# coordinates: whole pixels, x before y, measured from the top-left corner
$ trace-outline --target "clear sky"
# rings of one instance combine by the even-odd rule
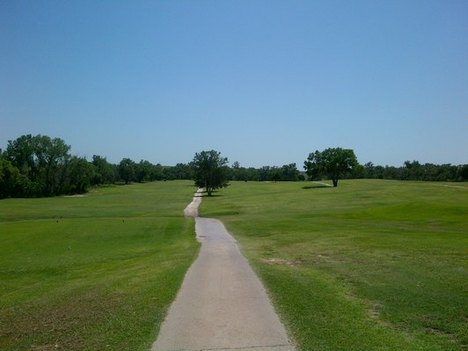
[[[468,163],[468,1],[433,0],[307,1],[242,0],[100,1],[1,0],[0,5],[0,148],[5,148],[7,141],[25,134],[43,134],[64,139],[72,148],[72,153],[90,159],[94,153],[106,157],[112,162],[118,162],[124,157],[169,165],[191,161],[196,151],[214,149],[244,166],[281,165],[295,161],[300,169],[309,152],[337,146],[354,149],[359,161],[385,165],[400,165],[406,160],[437,163]]]

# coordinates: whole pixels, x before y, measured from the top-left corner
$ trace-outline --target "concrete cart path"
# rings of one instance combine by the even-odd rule
[[[159,335],[151,351],[225,351],[230,350],[253,351],[294,351],[293,347],[288,340],[286,333],[261,283],[239,250],[235,240],[226,230],[219,220],[196,217],[197,238],[202,244],[199,256],[188,271],[181,288],[162,325]]]

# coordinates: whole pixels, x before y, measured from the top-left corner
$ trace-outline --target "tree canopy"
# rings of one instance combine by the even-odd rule
[[[23,177],[17,177],[16,182],[22,182],[21,195],[42,195],[49,196],[61,193],[66,182],[66,174],[65,170],[71,158],[69,153],[70,147],[60,138],[51,138],[47,136],[39,135],[33,136],[29,134],[20,137],[13,141],[9,141],[3,157],[16,167]]]
[[[328,148],[321,152],[317,150],[313,153],[310,153],[307,159],[304,163],[304,168],[309,176],[310,178],[315,178],[325,175],[331,178],[334,187],[337,187],[339,179],[351,172],[358,164],[356,157],[352,149],[334,148]]]
[[[136,163],[130,159],[128,158],[123,158],[119,164],[118,169],[119,175],[121,179],[125,181],[125,184],[129,184],[135,177],[136,171]]]
[[[195,181],[195,185],[200,188],[204,188],[210,197],[215,189],[222,188],[228,186],[228,176],[227,167],[228,159],[221,156],[221,153],[214,150],[203,151],[196,153],[191,164]]]

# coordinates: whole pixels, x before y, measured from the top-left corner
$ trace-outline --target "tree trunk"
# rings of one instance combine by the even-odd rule
[[[338,179],[332,179],[333,185],[333,187],[337,187],[338,185]]]

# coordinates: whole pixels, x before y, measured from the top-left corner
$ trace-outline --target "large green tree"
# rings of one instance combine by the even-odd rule
[[[45,188],[45,195],[50,196],[59,194],[63,185],[66,166],[71,157],[69,151],[71,147],[65,143],[61,138],[51,138],[47,136],[37,136],[36,139],[37,144],[36,147],[36,154],[39,166],[43,173],[42,176],[44,180]]]
[[[128,184],[134,180],[135,180],[136,172],[136,163],[130,159],[129,158],[125,158],[123,159],[122,159],[118,166],[118,170],[119,176],[121,179],[125,181],[125,184]]]
[[[11,162],[14,166],[18,168],[21,173],[26,176],[32,180],[35,180],[38,176],[38,165],[36,153],[37,138],[41,137],[39,135],[34,137],[30,134],[26,135],[23,135],[14,140],[9,140],[8,143],[7,148],[4,153],[4,157]]]
[[[334,148],[328,148],[321,152],[317,150],[313,153],[310,153],[307,159],[304,163],[304,168],[309,176],[309,177],[314,178],[324,175],[329,177],[332,181],[334,187],[338,187],[338,180],[354,169],[358,164],[356,157],[352,149]]]
[[[142,183],[142,182],[151,180],[151,174],[153,166],[149,161],[145,160],[140,160],[139,164],[135,164],[135,178],[137,182]]]
[[[203,151],[196,153],[193,160],[190,164],[193,170],[195,185],[200,188],[204,188],[210,197],[213,191],[219,188],[226,187],[228,184],[228,176],[227,167],[228,159],[221,156],[221,153],[214,150]]]
[[[30,181],[34,190],[35,195],[47,195],[45,196],[57,195],[62,187],[63,175],[65,167],[71,156],[69,153],[70,147],[61,138],[51,138],[47,136],[39,135],[33,136],[29,134],[20,137],[13,141],[9,141],[5,154],[5,158],[11,162],[19,170],[21,174],[27,177]]]

